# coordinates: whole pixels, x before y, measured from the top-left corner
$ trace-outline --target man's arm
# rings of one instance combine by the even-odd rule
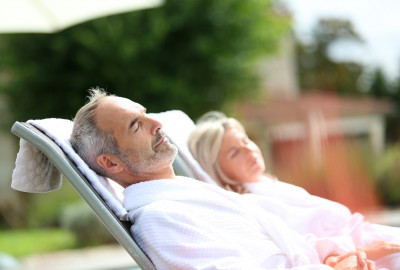
[[[290,266],[286,256],[277,251],[274,241],[268,240],[262,244],[262,248],[257,255],[251,253],[235,241],[235,234],[228,238],[224,231],[217,233],[210,233],[210,231],[206,226],[210,221],[203,219],[203,224],[193,223],[193,219],[187,216],[187,212],[175,211],[178,207],[174,203],[166,202],[159,202],[165,204],[161,206],[159,204],[155,210],[148,206],[144,211],[140,211],[135,214],[134,224],[131,231],[139,245],[152,261],[157,268],[166,269],[219,269],[223,270],[232,269],[261,269],[312,270],[333,270],[330,266],[316,263],[306,265]],[[259,245],[251,239],[247,239],[251,245]],[[346,268],[339,268],[336,270],[343,270]]]

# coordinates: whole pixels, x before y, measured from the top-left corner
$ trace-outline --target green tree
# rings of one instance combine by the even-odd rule
[[[15,120],[26,120],[30,118],[58,117],[72,118],[79,107],[83,104],[88,88],[96,86],[102,87],[115,94],[127,97],[145,105],[151,112],[171,109],[181,109],[194,118],[208,109],[216,109],[233,99],[240,97],[257,88],[257,79],[255,75],[253,62],[260,56],[272,52],[276,45],[281,33],[288,28],[288,23],[273,12],[273,7],[269,0],[193,0],[189,1],[169,0],[162,7],[98,19],[54,34],[30,34],[4,35],[0,41],[0,89],[7,99]]]
[[[332,19],[321,19],[314,28],[312,34],[312,42],[305,44],[300,41],[297,42],[297,61],[299,76],[300,87],[305,91],[314,90],[326,90],[336,92],[340,94],[358,94],[357,81],[363,70],[361,65],[350,61],[346,62],[335,62],[330,55],[332,48],[340,42],[352,42],[359,43],[363,41],[354,30],[352,24],[348,20]]]
[[[395,107],[396,113],[395,117],[399,118],[400,112],[400,77],[394,80],[391,80],[386,77],[385,74],[381,68],[377,68],[371,73],[370,84],[368,90],[371,95],[377,98],[385,98],[391,100]]]
[[[396,107],[397,116],[399,119],[400,115],[400,76],[398,76],[391,85],[392,86],[391,90],[392,89],[390,97]],[[400,121],[400,119],[397,123],[397,126]],[[400,136],[396,138],[398,139]],[[400,135],[400,132],[399,133]]]
[[[373,73],[372,78],[371,84],[369,88],[369,93],[373,96],[379,98],[388,97],[390,98],[392,94],[390,90],[389,89],[388,82],[381,68],[376,68]]]
[[[394,81],[391,80],[386,77],[385,74],[381,68],[375,68],[373,72],[369,74],[370,78],[369,77],[370,85],[369,83],[368,93],[374,97],[379,99],[383,98],[391,101],[393,105],[394,112],[391,114],[386,116],[386,142],[388,145],[393,144],[399,141],[400,135],[400,78]]]

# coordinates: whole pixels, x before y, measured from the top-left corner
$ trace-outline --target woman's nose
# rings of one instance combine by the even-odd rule
[[[254,146],[250,144],[247,144],[243,146],[243,148],[246,152],[250,152],[251,153],[255,151],[255,150]]]
[[[246,153],[251,152],[251,149],[247,146],[249,145],[242,145],[241,149]]]

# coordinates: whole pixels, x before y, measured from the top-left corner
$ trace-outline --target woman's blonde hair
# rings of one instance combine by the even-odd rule
[[[225,131],[229,128],[234,128],[239,130],[245,134],[245,128],[235,119],[226,117],[223,113],[213,111],[205,114],[197,121],[196,127],[189,136],[188,143],[189,148],[193,156],[199,163],[204,170],[222,187],[228,190],[231,190],[240,193],[246,192],[245,187],[240,183],[226,176],[220,167],[218,160],[218,157]]]

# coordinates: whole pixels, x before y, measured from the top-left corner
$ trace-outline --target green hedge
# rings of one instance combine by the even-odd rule
[[[95,214],[91,208],[85,203],[75,203],[77,204],[72,204],[67,207],[63,209],[60,218],[61,227],[70,231],[75,235],[77,242],[78,246],[86,246],[97,245],[115,242],[116,240],[100,220]]]
[[[376,183],[382,202],[386,205],[390,207],[400,207],[400,143],[398,143],[388,147],[383,156],[377,162],[375,168],[375,175]]]
[[[20,230],[12,230],[0,231],[0,252],[9,254],[13,256],[18,257],[39,253],[54,251],[58,250],[76,248],[76,238],[74,234],[67,230],[51,228],[53,229],[42,229]]]

